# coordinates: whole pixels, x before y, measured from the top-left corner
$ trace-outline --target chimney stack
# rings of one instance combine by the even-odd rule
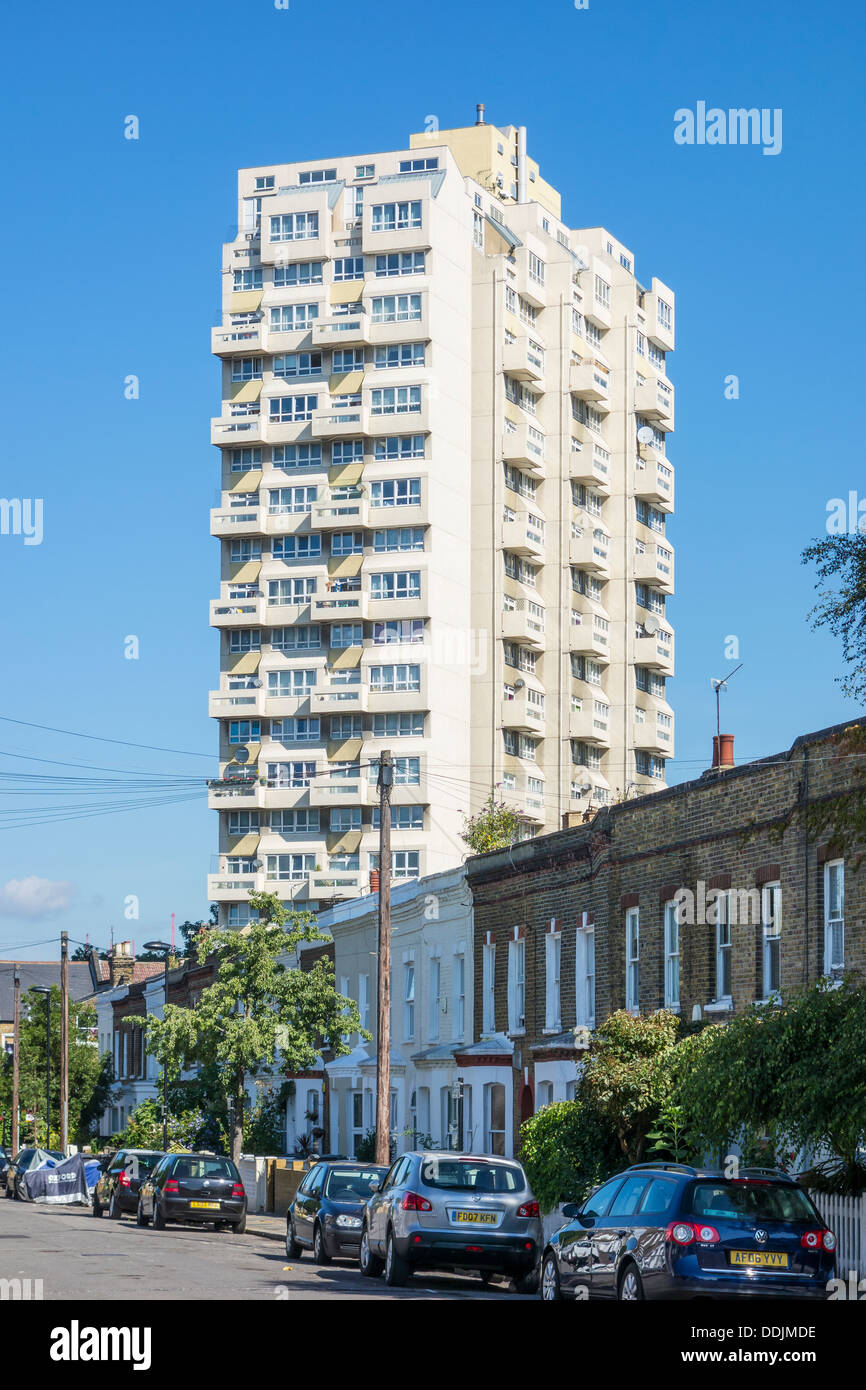
[[[115,943],[109,957],[109,979],[112,987],[131,983],[134,970],[134,958],[131,952],[129,941]]]
[[[485,110],[485,105],[479,102],[476,106],[476,125],[480,126],[485,124],[484,118]]]
[[[712,770],[728,770],[734,767],[734,734],[718,734],[713,737],[713,755]]]
[[[379,870],[375,869],[372,869],[369,876],[371,893],[379,893],[380,877]]]

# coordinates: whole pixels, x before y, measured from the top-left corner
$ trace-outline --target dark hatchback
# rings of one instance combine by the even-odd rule
[[[60,1163],[66,1158],[64,1154],[58,1151],[38,1151],[32,1147],[20,1151],[9,1164],[6,1171],[6,1198],[18,1199],[24,1176],[36,1163],[38,1152],[48,1152],[50,1158]]]
[[[736,1179],[715,1171],[674,1164],[642,1164],[630,1168],[599,1187],[582,1206],[565,1206],[568,1222],[547,1242],[542,1259],[541,1296],[543,1300],[602,1298],[619,1300],[764,1297],[772,1298],[827,1299],[827,1282],[834,1277],[836,1240],[804,1190],[787,1176],[774,1170],[743,1169]]]
[[[361,1238],[364,1204],[378,1187],[388,1170],[385,1166],[359,1164],[351,1160],[319,1163],[305,1176],[287,1212],[286,1239],[286,1252],[289,1259],[298,1259],[305,1249],[311,1249],[317,1264],[327,1264],[335,1257],[357,1258]]]
[[[164,1156],[163,1151],[153,1151],[137,1149],[121,1149],[114,1154],[101,1173],[93,1193],[92,1208],[94,1217],[101,1217],[106,1209],[110,1218],[119,1219],[124,1213],[136,1214],[140,1187],[145,1176],[152,1171]]]
[[[152,1221],[155,1230],[163,1230],[168,1222],[191,1224],[206,1222],[238,1234],[246,1230],[247,1199],[239,1173],[231,1159],[213,1155],[190,1153],[172,1153],[164,1156],[141,1183],[137,1208],[137,1225],[146,1226]]]

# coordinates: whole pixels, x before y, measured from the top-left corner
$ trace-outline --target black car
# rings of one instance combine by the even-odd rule
[[[188,1152],[166,1154],[141,1182],[137,1206],[137,1225],[146,1227],[152,1219],[154,1230],[163,1230],[167,1222],[190,1223],[213,1222],[217,1229],[226,1229],[239,1234],[246,1230],[247,1198],[239,1173],[233,1161],[226,1157]]]
[[[57,1162],[61,1162],[66,1158],[64,1154],[58,1151],[43,1151],[32,1148],[27,1148],[20,1151],[10,1163],[6,1171],[6,1198],[17,1199],[22,1186],[25,1173],[37,1163],[37,1153],[46,1153]]]
[[[6,1181],[6,1172],[12,1160],[12,1156],[11,1151],[5,1146],[0,1146],[0,1183],[5,1189]]]
[[[827,1298],[827,1283],[834,1277],[836,1240],[806,1193],[795,1181],[777,1170],[742,1169],[736,1178],[682,1164],[649,1163],[632,1166],[600,1186],[583,1204],[563,1207],[567,1222],[546,1244],[542,1258],[541,1296],[543,1300],[602,1298],[621,1300],[760,1297],[779,1298]]]
[[[286,1254],[291,1259],[298,1259],[306,1248],[312,1249],[317,1264],[327,1264],[335,1257],[357,1258],[361,1238],[364,1204],[388,1172],[388,1167],[358,1163],[354,1159],[319,1163],[310,1170],[303,1180],[287,1212],[286,1239]]]
[[[93,1193],[92,1208],[94,1217],[101,1217],[106,1209],[110,1218],[119,1220],[124,1213],[133,1214],[137,1212],[139,1191],[143,1178],[156,1167],[165,1152],[139,1149],[121,1149],[115,1153],[101,1172]]]

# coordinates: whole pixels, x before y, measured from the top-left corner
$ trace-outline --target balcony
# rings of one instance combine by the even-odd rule
[[[516,789],[511,789],[500,786],[497,791],[497,799],[502,802],[511,810],[518,814],[523,821],[542,826],[545,822],[544,795]]]
[[[369,875],[360,871],[350,871],[336,869],[313,873],[310,877],[310,896],[314,899],[325,898],[330,896],[343,897],[353,897],[369,892]]]
[[[235,600],[212,600],[210,604],[210,626],[220,628],[239,628],[259,625],[265,620],[266,602],[261,596],[252,598]]]
[[[545,650],[545,626],[543,609],[538,614],[532,611],[527,600],[522,599],[517,601],[516,609],[505,610],[502,615],[502,637],[515,641],[537,652]],[[540,607],[533,604],[533,608]]]
[[[420,581],[418,593],[413,597],[397,595],[385,598],[376,598],[370,593],[366,595],[368,602],[368,610],[364,615],[373,620],[386,620],[429,616],[429,596],[427,571],[419,567]],[[388,568],[397,568],[393,563],[395,556],[374,556],[375,573],[385,569],[385,562],[390,561]],[[404,569],[415,571],[415,565],[411,562],[424,557],[406,554]]]
[[[247,901],[250,890],[258,893],[265,891],[266,882],[264,871],[251,874],[233,875],[226,873],[208,874],[207,879],[207,887],[208,899],[212,901],[234,902]]]
[[[545,443],[543,434],[534,427],[522,421],[516,425],[514,431],[504,431],[502,438],[502,456],[505,461],[519,464],[536,477],[543,477],[545,473],[544,450]]]
[[[258,412],[250,415],[224,416],[211,418],[211,443],[218,447],[242,446],[260,443],[264,439],[262,417]]]
[[[594,361],[585,361],[578,365],[572,364],[569,369],[569,390],[571,394],[593,403],[597,409],[609,402],[609,370]]]
[[[569,738],[606,748],[610,746],[609,713],[606,717],[595,712],[594,699],[587,697],[582,700],[580,709],[572,708],[569,714]]]
[[[533,514],[524,509],[519,509],[514,519],[505,519],[502,528],[502,544],[504,549],[538,560],[544,560],[545,548],[544,523]]]
[[[312,715],[321,715],[364,712],[368,709],[368,686],[360,682],[356,684],[346,684],[334,683],[323,686],[317,686],[311,695],[310,706]]]
[[[580,622],[571,621],[569,628],[568,648],[571,653],[588,656],[602,663],[610,663],[610,654],[608,634],[600,631],[594,626],[593,615],[585,613],[579,613]]]
[[[517,287],[522,297],[539,310],[545,308],[548,302],[545,284],[538,281],[530,272],[530,252],[528,246],[519,246],[514,249],[514,260],[516,264],[517,278]]]
[[[314,320],[312,326],[312,348],[338,349],[367,346],[371,343],[369,314],[364,310],[356,313],[331,316]]]
[[[647,544],[643,551],[638,551],[634,557],[634,577],[636,581],[651,585],[668,595],[674,593],[674,560],[673,551],[667,546]]]
[[[420,668],[418,686],[415,690],[403,689],[390,690],[369,686],[367,708],[373,713],[385,713],[411,709],[417,711],[430,709],[429,684],[429,670],[428,665],[413,661],[411,646],[407,647],[400,645],[399,650],[399,664],[418,664]],[[386,649],[384,655],[381,649],[375,649],[370,653],[374,658],[370,665],[390,664],[398,659],[394,657],[394,648]],[[369,677],[369,665],[362,669],[365,680]]]
[[[673,430],[674,408],[674,398],[672,388],[660,379],[652,379],[636,386],[634,407],[636,413],[658,422],[667,431]]]
[[[634,721],[633,736],[635,749],[641,750],[670,758],[673,754],[673,729],[664,729],[659,726],[655,717],[650,710],[646,722]]]
[[[667,631],[659,627],[655,633],[649,633],[644,626],[642,635],[636,636],[634,646],[634,664],[645,666],[667,676],[672,676],[674,672],[674,645],[673,634],[667,633],[668,641],[661,640],[661,633]]]
[[[579,528],[580,534],[572,533],[569,539],[569,563],[578,567],[609,576],[610,572],[610,561],[609,554],[610,544],[608,536],[598,528],[587,527]]]
[[[420,316],[411,318],[390,318],[379,321],[369,321],[369,342],[374,345],[399,342],[411,342],[428,341],[431,335],[429,324],[428,293],[422,291]],[[378,283],[384,286],[392,282],[384,280]],[[383,293],[400,292],[383,290]]]
[[[225,358],[262,350],[261,324],[255,324],[242,329],[213,328],[211,332],[212,354]]]
[[[312,413],[310,424],[313,438],[331,438],[356,437],[369,434],[369,411],[364,405],[319,409]]]
[[[515,337],[515,342],[506,343],[503,353],[503,369],[509,376],[538,384],[542,383],[544,378],[544,352],[527,333]]]
[[[354,528],[366,527],[372,524],[368,515],[369,503],[365,492],[358,491],[358,495],[344,498],[334,498],[329,494],[319,498],[312,506],[310,517],[312,530]]]
[[[423,385],[422,389],[420,407],[410,411],[402,411],[376,412],[371,408],[367,410],[367,428],[364,432],[374,437],[382,435],[430,433],[429,385]]]
[[[245,780],[239,779],[215,779],[208,783],[208,809],[220,811],[229,811],[260,808],[264,803],[264,789],[261,785],[257,776]]]
[[[348,588],[346,580],[334,580],[332,589],[321,595],[313,596],[310,607],[312,621],[324,622],[335,621],[361,620],[369,617],[370,596],[368,592],[360,588]]]
[[[328,780],[318,778],[309,785],[309,803],[311,807],[332,808],[347,804],[353,806],[366,803],[368,786],[365,770],[360,769],[356,778],[339,778]],[[327,833],[328,829],[327,818],[322,829]]]
[[[262,533],[262,510],[253,506],[252,508],[212,509],[210,515],[210,532],[213,536],[229,538]]]
[[[643,304],[646,315],[646,336],[664,351],[673,351],[675,344],[675,323],[672,294],[654,276],[653,291],[645,294]],[[659,294],[656,284],[665,292]]]
[[[244,718],[261,715],[264,711],[264,692],[260,689],[250,689],[230,692],[218,691],[209,692],[208,714],[213,718]],[[258,679],[253,674],[250,679]]]
[[[658,456],[653,449],[641,447],[641,458],[635,463],[634,478],[635,495],[670,513],[674,508],[674,476],[672,468]]]
[[[568,461],[568,475],[572,480],[581,482],[605,496],[610,495],[610,465],[608,460],[596,457],[593,444],[586,444],[579,450],[571,449]]]
[[[518,691],[513,698],[500,700],[500,723],[503,728],[543,735],[545,726],[544,708],[528,702],[525,692]]]

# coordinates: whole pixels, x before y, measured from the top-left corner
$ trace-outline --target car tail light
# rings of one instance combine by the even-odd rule
[[[522,1205],[518,1210],[517,1216],[525,1218],[539,1218],[540,1214],[539,1205],[537,1201],[533,1200]]]
[[[129,1187],[131,1184],[131,1180],[129,1175],[126,1171],[122,1171],[118,1176],[118,1182],[121,1187]]]
[[[163,1192],[167,1194],[179,1194],[179,1185],[178,1180],[171,1178],[166,1180],[163,1186]]]
[[[430,1202],[418,1194],[410,1191],[404,1194],[401,1204],[403,1210],[408,1211],[412,1210],[421,1211],[432,1211],[432,1206]]]
[[[821,1248],[829,1252],[835,1251],[837,1243],[835,1234],[828,1229],[818,1229],[804,1233],[801,1239],[801,1244],[804,1248],[815,1250]]]
[[[241,1182],[235,1182],[233,1185],[231,1194],[232,1198],[243,1198],[245,1194],[245,1190]]]
[[[671,1242],[685,1246],[697,1241],[703,1244],[714,1244],[720,1241],[719,1232],[712,1226],[705,1223],[680,1222],[669,1223],[665,1233],[665,1240]]]

